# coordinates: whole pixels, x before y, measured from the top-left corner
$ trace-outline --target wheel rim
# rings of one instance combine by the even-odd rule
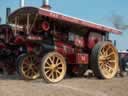
[[[116,74],[118,65],[118,54],[116,50],[113,46],[112,44],[108,44],[103,47],[101,49],[99,53],[98,62],[100,70],[101,72],[102,70],[101,74],[102,72],[103,76],[105,76],[105,78],[111,78]]]
[[[43,65],[44,73],[46,79],[51,82],[58,82],[63,79],[63,78],[65,75],[66,70],[66,66],[65,61],[61,55],[54,53],[56,54],[54,54],[47,56],[47,59],[46,57]]]
[[[35,79],[39,77],[40,76],[39,71],[37,65],[38,67],[36,59],[34,55],[28,55],[30,56],[26,56],[23,60],[21,64],[21,70],[23,74],[25,77],[25,78],[30,79]]]

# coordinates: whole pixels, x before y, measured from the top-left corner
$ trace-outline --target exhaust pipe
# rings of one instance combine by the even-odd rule
[[[49,9],[47,10],[51,9],[51,6],[49,4],[49,0],[43,0],[43,3],[42,8]]]
[[[6,8],[6,24],[8,24],[8,18],[11,12],[11,8]]]
[[[0,16],[0,25],[2,21],[1,17]]]
[[[24,0],[20,0],[20,7],[24,7],[25,5],[25,1]]]
[[[49,0],[43,0],[43,4],[45,5],[49,5]]]
[[[116,44],[116,40],[114,40],[114,45],[116,48],[117,42]]]

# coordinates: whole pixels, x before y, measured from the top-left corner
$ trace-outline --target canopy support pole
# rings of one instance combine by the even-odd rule
[[[27,34],[29,34],[29,33],[30,29],[29,31],[30,26],[29,22],[30,24],[30,14],[27,14],[27,24],[26,28],[27,30]]]

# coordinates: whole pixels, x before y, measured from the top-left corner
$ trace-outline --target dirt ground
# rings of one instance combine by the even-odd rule
[[[112,79],[113,80],[99,80],[95,78],[75,78],[66,78],[62,81],[56,84],[49,84],[45,83],[42,79],[35,80],[33,81],[29,81],[19,80],[17,76],[4,76],[0,75],[0,96],[128,96],[128,77],[126,77],[120,78],[120,77]]]

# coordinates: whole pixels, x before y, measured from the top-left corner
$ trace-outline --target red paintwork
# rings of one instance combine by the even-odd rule
[[[5,48],[6,48],[5,44],[1,43],[0,44],[0,49]]]
[[[24,7],[22,8],[21,8],[12,13],[9,17],[9,19],[14,18],[16,15],[24,13],[28,13],[39,14],[43,16],[48,16],[48,17],[63,21],[66,21],[67,23],[76,24],[86,27],[99,30],[105,32],[111,32],[117,34],[121,34],[121,31],[113,28],[98,24],[83,20],[81,20],[81,19],[69,16],[67,16],[63,14],[55,12],[41,8],[29,7]]]
[[[42,28],[44,31],[48,31],[50,28],[50,26],[48,22],[44,21],[42,24]]]
[[[57,41],[56,43],[55,41],[55,50],[63,55],[63,56],[67,57],[67,63],[70,64],[76,64],[76,58],[74,50],[71,45],[64,44],[64,42]]]
[[[33,47],[31,46],[27,46],[27,51],[30,53],[34,52],[33,51]]]
[[[39,14],[47,16],[51,18],[54,18],[59,20],[66,21],[68,22],[77,24],[82,25],[86,27],[92,28],[103,31],[107,32],[111,32],[117,34],[121,34],[121,31],[118,30],[113,28],[107,27],[106,26],[93,23],[87,21],[72,17],[63,15],[63,14],[58,13],[48,10],[46,10],[42,8],[39,9]]]
[[[99,41],[97,37],[93,37],[89,38],[88,42],[89,40],[88,44],[88,48],[90,48],[90,49],[94,47],[97,42]]]
[[[64,43],[65,42],[55,42],[56,50],[56,51],[60,53],[67,58],[67,63],[70,64],[88,64],[88,54],[80,53],[75,53],[74,47],[73,49],[72,46]]]
[[[63,49],[64,43],[62,42],[55,42],[55,50],[60,53],[64,56],[65,54],[64,47]]]
[[[15,44],[19,45],[24,43],[25,41],[25,39],[21,36],[17,36],[14,41]]]
[[[77,64],[88,64],[88,59],[89,61],[88,54],[80,53],[79,53],[76,55],[76,60]]]
[[[65,56],[67,55],[74,54],[74,50],[71,45],[67,44],[65,44],[65,43],[60,41],[56,41],[55,43],[56,51],[57,51]]]
[[[68,64],[77,64],[76,61],[76,54],[67,54],[67,60]]]
[[[85,44],[84,37],[80,37],[77,35],[75,35],[75,39],[74,42],[76,46],[83,48],[85,47]]]

